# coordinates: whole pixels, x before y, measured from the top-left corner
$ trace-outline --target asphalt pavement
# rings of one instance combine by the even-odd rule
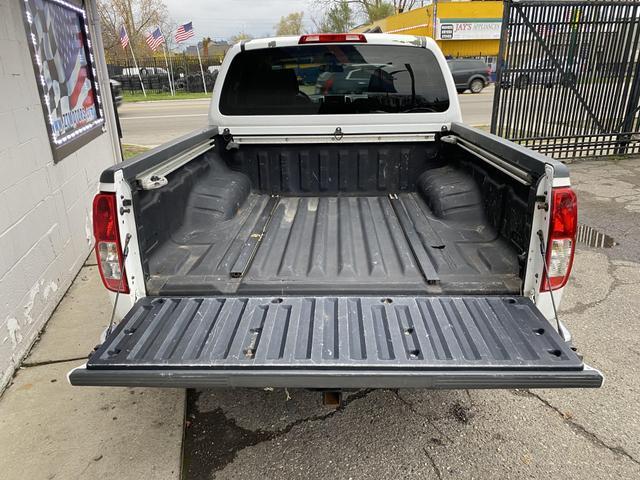
[[[128,103],[123,104],[118,110],[123,134],[122,143],[149,147],[153,147],[174,139],[191,131],[204,127],[208,124],[207,115],[210,99],[197,99],[195,100],[174,100]]]
[[[189,132],[207,125],[208,119],[209,98],[197,100],[178,100],[126,103],[119,108],[119,112],[123,133],[122,143],[151,147],[159,145]],[[494,88],[490,86],[478,94],[467,93],[459,95],[464,121],[472,126],[487,127],[490,121]]]

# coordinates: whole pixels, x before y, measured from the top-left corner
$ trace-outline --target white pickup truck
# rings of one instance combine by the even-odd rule
[[[99,268],[106,288],[117,293],[116,323],[85,363],[68,374],[72,385],[183,387],[298,387],[325,390],[416,387],[439,388],[600,387],[603,381],[601,373],[582,362],[556,312],[573,263],[578,210],[566,165],[462,123],[455,85],[442,53],[432,39],[380,34],[318,34],[253,40],[233,46],[224,59],[210,107],[209,126],[104,171],[94,205],[94,230]]]

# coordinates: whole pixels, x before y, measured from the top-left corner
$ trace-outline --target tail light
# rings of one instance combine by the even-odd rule
[[[349,42],[358,43],[367,43],[366,37],[362,34],[338,33],[331,33],[327,34],[310,34],[302,35],[299,40],[299,44],[335,43]]]
[[[576,195],[570,187],[553,188],[551,203],[551,214],[546,258],[548,279],[543,277],[542,291],[555,290],[563,287],[566,283],[570,274],[574,256],[577,227],[577,216],[578,212]]]
[[[109,290],[124,293],[130,293],[124,270],[123,257],[118,227],[115,193],[100,193],[95,196],[93,204],[93,224],[98,267],[105,287]]]

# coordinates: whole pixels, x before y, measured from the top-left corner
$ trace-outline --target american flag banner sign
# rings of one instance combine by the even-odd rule
[[[153,32],[149,33],[146,38],[146,42],[150,48],[155,52],[159,46],[165,43],[165,39],[161,32],[159,28],[156,28]]]
[[[41,94],[48,111],[48,121],[52,138],[52,143],[58,146],[76,137],[83,132],[103,122],[98,87],[94,80],[93,58],[84,11],[66,3],[53,0],[25,0],[27,15],[33,46],[34,62],[37,66]]]
[[[188,22],[188,23],[181,25],[177,30],[175,34],[175,39],[178,44],[194,36],[194,31],[193,27],[192,22]]]
[[[125,25],[123,25],[120,30],[120,42],[124,50],[128,46],[129,42],[129,38],[126,30],[124,26]]]

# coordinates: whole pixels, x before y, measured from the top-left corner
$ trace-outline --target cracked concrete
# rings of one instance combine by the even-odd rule
[[[581,223],[591,226],[613,237],[616,241],[621,244],[615,255],[619,260],[637,261],[640,256],[640,159],[635,157],[622,159],[585,161],[576,161],[570,165],[572,182],[578,194],[579,200],[579,215]]]
[[[591,478],[640,479],[640,348],[636,342],[640,335],[640,241],[640,215],[633,206],[640,197],[640,161],[597,161],[572,164],[571,169],[577,182],[581,221],[614,237],[619,244],[610,249],[578,248],[571,282],[562,301],[561,318],[569,327],[586,362],[603,371],[607,381],[601,390],[466,391],[378,390],[351,402],[347,408],[323,418],[319,393],[293,391],[288,402],[284,391],[202,391],[191,407],[195,426],[205,414],[216,410],[221,425],[231,422],[244,428],[249,436],[258,432],[276,432],[295,422],[295,426],[276,436],[264,435],[249,445],[224,442],[225,429],[210,423],[208,439],[222,450],[231,447],[234,455],[227,462],[209,463],[207,469],[190,471],[187,479],[275,477],[282,478],[437,478]],[[598,184],[604,177],[612,179]]]
[[[624,457],[639,465],[640,465],[640,462],[630,454],[623,448],[619,446],[612,446],[608,444],[597,435],[589,430],[579,423],[573,420],[572,416],[560,410],[553,405],[539,394],[527,390],[527,393],[541,401],[541,402],[554,411],[568,424],[573,427],[575,431],[582,435],[596,445],[607,449],[614,453]]]
[[[110,303],[94,266],[85,266],[55,311],[45,330],[0,400],[0,470],[2,479],[78,479],[109,478],[166,480],[180,477],[182,427],[184,410],[184,390],[75,388],[68,385],[66,373],[83,362],[109,320]]]
[[[100,279],[97,266],[85,264],[77,276],[64,298],[64,308],[56,310],[49,321],[36,344],[25,360],[26,365],[68,360],[86,357],[94,345],[99,341],[100,335],[108,325],[111,310],[107,292],[104,288]]]
[[[582,162],[578,162],[572,165],[572,183],[582,191],[593,195],[596,200],[602,202],[615,202],[623,205],[623,209],[630,212],[640,212],[640,166],[636,158],[631,159],[611,160],[604,161],[600,160]],[[606,172],[603,168],[604,162],[608,165]]]
[[[75,388],[66,382],[66,373],[80,362],[71,361],[21,369],[0,401],[0,476],[7,480],[46,480],[51,479],[78,480],[106,478],[170,480],[179,478],[180,466],[180,449],[183,414],[183,391],[177,390]]]
[[[637,463],[640,459],[640,386],[638,361],[640,356],[637,340],[640,336],[640,262],[640,210],[634,208],[640,198],[640,161],[636,159],[607,161],[579,162],[571,165],[572,177],[579,195],[581,221],[614,237],[618,245],[610,249],[580,251],[577,256],[570,286],[563,300],[562,317],[574,335],[576,343],[585,354],[585,361],[602,370],[606,378],[605,386],[599,391],[537,391],[540,398],[605,445],[628,456]],[[613,185],[619,189],[596,188],[595,184],[604,177],[605,185]],[[632,195],[627,184],[631,184]]]
[[[604,388],[594,391],[539,391],[537,395],[610,446],[622,449],[635,459],[640,459],[640,370],[638,366],[637,341],[640,336],[640,303],[638,275],[640,264],[615,261],[601,253],[590,252],[586,255],[578,254],[576,276],[587,283],[570,289],[565,300],[568,309],[563,310],[562,317],[575,336],[575,342],[585,354],[585,361],[602,370],[606,378]],[[587,293],[601,289],[597,284],[602,280],[607,286],[606,291],[601,291],[600,296],[585,303],[580,303]]]
[[[276,436],[264,436],[250,445],[235,451],[232,462],[215,465],[208,471],[191,471],[187,478],[353,478],[523,478],[637,478],[640,474],[640,465],[617,450],[583,433],[547,404],[528,392],[518,391],[407,391],[399,393],[387,390],[377,390],[353,401],[342,410],[320,418],[315,415],[297,420],[294,427]],[[207,437],[211,449],[225,452],[227,431],[221,424],[214,424]],[[237,420],[223,404],[218,402],[217,411],[227,423]],[[270,403],[277,409],[284,400],[281,395],[272,395]],[[238,391],[238,396],[264,397],[262,392]],[[217,393],[212,391],[199,394],[214,397]],[[460,406],[465,414],[459,415]]]
[[[228,416],[221,408],[215,408],[203,415],[197,416],[193,413],[196,409],[200,393],[193,390],[188,391],[188,408],[192,413],[188,414],[185,432],[183,470],[185,478],[209,478],[211,474],[222,469],[228,464],[234,461],[237,452],[266,441],[271,441],[286,435],[298,426],[307,423],[324,421],[348,408],[349,404],[368,395],[372,390],[364,389],[347,395],[342,404],[335,409],[320,409],[318,413],[309,416],[291,415],[280,416],[277,421],[269,427],[252,430],[243,427],[240,418]],[[265,399],[266,395],[259,395],[253,404],[259,407],[260,401]],[[216,439],[212,440],[207,434],[215,432]],[[221,445],[220,439],[224,440],[226,444]],[[303,399],[305,392],[301,391]],[[290,400],[294,398],[287,395]],[[192,421],[197,418],[196,422]]]

